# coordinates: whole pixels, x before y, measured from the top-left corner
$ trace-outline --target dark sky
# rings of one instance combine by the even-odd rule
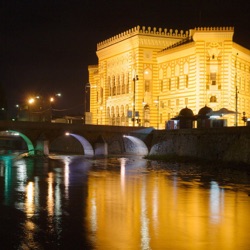
[[[171,0],[125,0],[78,0],[1,0],[0,11],[0,44],[1,48],[0,63],[0,82],[6,90],[8,99],[11,105],[25,100],[29,94],[38,94],[46,96],[60,91],[63,96],[60,102],[60,108],[79,107],[68,112],[77,113],[83,109],[84,97],[84,84],[88,82],[88,76],[87,65],[97,64],[96,49],[96,44],[108,38],[138,25],[146,26],[187,30],[191,28],[213,26],[235,26],[234,41],[250,49],[250,1],[237,0]]]

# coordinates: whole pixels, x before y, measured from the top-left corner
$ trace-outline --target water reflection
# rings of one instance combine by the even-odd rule
[[[248,194],[250,187],[250,183],[245,173],[244,183],[225,181],[228,177],[209,173],[193,166],[173,164],[161,164],[134,157],[117,157],[101,159],[94,159],[77,156],[51,156],[51,159],[22,159],[16,160],[6,157],[0,157],[0,188],[2,192],[0,210],[0,220],[1,224],[5,221],[4,217],[11,211],[15,214],[8,218],[10,227],[0,232],[8,236],[8,242],[2,237],[1,244],[13,244],[6,249],[144,249],[174,249],[178,250],[187,249],[201,250],[214,249],[248,249],[250,245],[250,240],[248,236],[250,225],[248,221],[250,201]]]

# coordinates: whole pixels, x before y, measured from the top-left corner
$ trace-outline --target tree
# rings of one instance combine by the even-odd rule
[[[5,91],[1,83],[0,84],[0,120],[6,120],[7,118],[8,108],[6,96]]]

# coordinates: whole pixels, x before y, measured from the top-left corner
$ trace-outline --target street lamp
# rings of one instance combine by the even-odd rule
[[[135,111],[136,113],[135,104],[136,90],[136,81],[138,81],[139,80],[138,75],[135,75],[133,79],[134,86],[134,90],[133,103],[133,119],[132,117],[133,121],[133,126],[135,126],[135,118],[136,116]]]
[[[57,93],[53,95],[49,98],[50,110],[50,120],[52,123],[53,117],[53,107],[54,109],[53,105],[54,101],[55,103],[56,97],[61,97],[62,96],[61,93]]]
[[[28,101],[28,121],[32,121],[34,117],[33,117],[31,108],[34,104],[35,103],[35,99],[32,97],[33,98],[29,98]]]
[[[239,91],[238,93],[237,80],[237,59],[238,53],[236,54],[235,65],[235,112],[236,110],[235,115],[235,125],[237,128],[238,124],[238,95]]]
[[[50,122],[52,122],[53,118],[53,107],[54,97],[50,97],[49,102],[50,100]]]
[[[160,106],[159,107],[160,103],[159,96],[157,96],[157,100],[154,101],[155,105],[156,103],[157,111],[157,129],[159,129],[159,122],[160,124],[159,118],[160,114],[159,116]]]
[[[29,104],[33,104],[35,100],[33,99],[35,98],[30,98],[28,101]]]
[[[88,88],[92,87],[91,86],[90,83],[86,83],[85,85],[85,89],[84,102],[84,124],[86,124],[86,119],[87,105],[87,100]]]

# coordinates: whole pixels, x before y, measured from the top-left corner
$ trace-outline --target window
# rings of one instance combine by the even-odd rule
[[[118,76],[117,79],[117,95],[120,95],[120,76]]]
[[[217,102],[217,100],[216,96],[211,96],[210,98],[210,102]]]
[[[216,73],[215,72],[211,72],[210,75],[210,80],[212,85],[216,85]]]
[[[171,79],[169,77],[168,82],[168,89],[171,90]]]
[[[150,80],[145,80],[145,92],[150,92]]]
[[[116,95],[116,87],[114,83],[113,88],[113,95]]]
[[[127,75],[127,84],[126,93],[129,93],[129,72]]]
[[[116,95],[116,91],[115,80],[115,76],[113,76],[112,79],[112,95]]]
[[[179,89],[180,85],[179,87],[180,83],[179,77],[176,77],[176,88]]]
[[[178,108],[179,104],[179,99],[176,99],[176,105]]]
[[[162,93],[163,89],[163,80],[160,80],[160,90]]]
[[[103,99],[103,88],[101,86],[100,91],[100,102],[102,105]]]
[[[144,80],[144,88],[145,92],[150,92],[151,90],[152,73],[152,70],[148,67],[144,69],[144,76],[143,74]]]
[[[108,85],[107,83],[108,87],[108,91],[110,97],[112,94],[111,83],[111,79],[112,78],[108,77]]]
[[[107,116],[109,119],[111,115],[110,112],[110,108],[108,106],[107,111]]]
[[[122,91],[121,89],[122,94],[125,94],[125,83],[124,74],[122,74],[121,84],[122,86]]]
[[[188,88],[189,82],[189,80],[188,75],[185,75],[185,87]]]

